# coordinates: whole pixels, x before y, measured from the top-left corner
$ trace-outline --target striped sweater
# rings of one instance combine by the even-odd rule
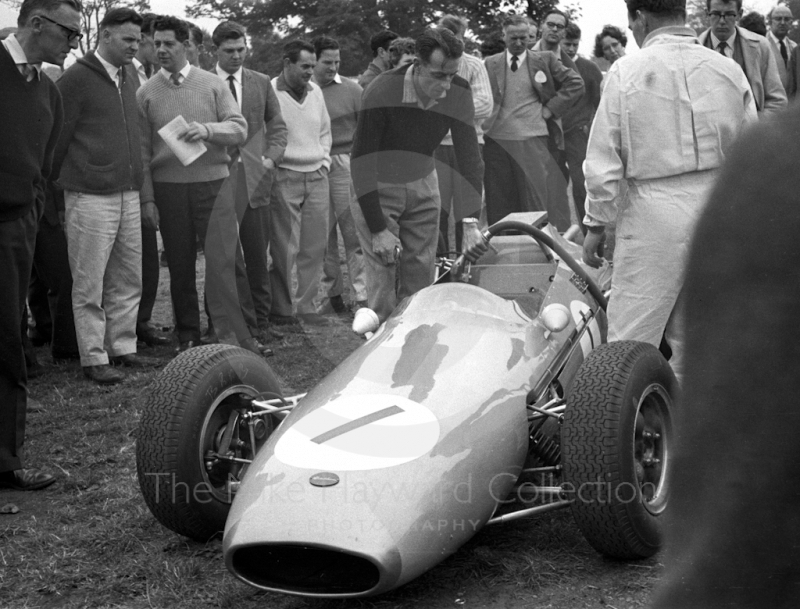
[[[179,87],[159,73],[155,74],[137,92],[142,138],[142,152],[145,174],[140,197],[142,203],[153,202],[152,182],[190,183],[211,181],[227,177],[230,160],[226,147],[244,144],[247,134],[247,124],[240,112],[237,104],[225,83],[218,76],[193,67]],[[187,167],[183,166],[158,133],[159,129],[181,114],[188,124],[194,121],[204,125],[209,130],[209,138],[203,142],[208,149],[204,154]]]

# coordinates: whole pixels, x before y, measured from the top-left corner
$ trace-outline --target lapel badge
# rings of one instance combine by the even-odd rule
[[[538,84],[543,84],[547,82],[547,77],[545,73],[540,70],[535,74],[534,79]]]

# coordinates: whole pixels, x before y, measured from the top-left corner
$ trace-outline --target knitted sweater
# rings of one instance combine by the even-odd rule
[[[336,76],[340,81],[333,80],[325,86],[321,86],[329,116],[331,121],[332,143],[331,155],[350,154],[357,121],[357,116],[360,109],[363,90],[357,83],[345,77]]]
[[[272,82],[281,106],[281,113],[286,123],[288,131],[288,144],[279,167],[305,173],[317,171],[320,167],[330,168],[331,158],[331,124],[322,92],[318,86],[310,82],[306,94],[300,103],[286,90],[281,78],[277,77]]]
[[[365,90],[353,145],[351,170],[354,185],[365,220],[372,233],[378,233],[387,227],[380,204],[378,182],[403,184],[426,177],[435,170],[433,154],[449,130],[452,134],[455,156],[462,175],[473,188],[466,189],[459,209],[455,213],[457,222],[463,219],[462,210],[480,210],[484,168],[474,126],[474,105],[469,85],[463,78],[456,76],[444,98],[439,99],[431,109],[424,110],[415,102],[404,102],[404,80],[409,66],[382,73]]]
[[[57,85],[63,96],[65,115],[64,127],[56,149],[54,165],[60,187],[66,190],[95,194],[106,194],[126,190],[140,190],[143,181],[139,120],[136,102],[137,77],[133,71],[123,71],[125,78],[121,92],[92,50],[64,72]]]
[[[7,50],[0,44],[0,133],[0,222],[15,220],[27,214],[36,203],[40,210],[44,206],[46,183],[51,174],[53,154],[63,122],[63,111],[61,95],[53,82],[43,72],[40,79],[29,82],[21,75]]]
[[[230,158],[226,147],[244,143],[247,135],[247,123],[239,111],[238,106],[226,84],[215,75],[193,67],[179,86],[163,76],[159,71],[136,92],[139,109],[144,169],[144,181],[140,195],[141,203],[153,202],[152,182],[189,183],[213,181],[227,177]],[[196,122],[203,124],[209,130],[209,138],[203,142],[208,150],[188,167],[183,166],[158,133],[159,129],[181,114],[187,123]]]

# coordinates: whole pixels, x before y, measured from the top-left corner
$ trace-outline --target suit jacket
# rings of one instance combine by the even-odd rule
[[[737,26],[737,38],[741,43],[741,48],[744,60],[744,70],[752,90],[758,112],[766,114],[776,112],[787,105],[787,97],[786,92],[781,82],[776,61],[769,43],[766,38]],[[699,37],[700,43],[709,47],[710,30],[706,30]]]
[[[263,166],[262,157],[270,158],[277,166],[282,159],[288,141],[287,128],[281,113],[280,105],[269,77],[249,69],[242,68],[242,97],[241,112],[247,122],[248,130],[246,143],[229,151],[233,162],[237,162],[241,157],[245,174],[250,206],[254,208],[268,205],[272,182],[272,173]]]
[[[795,45],[790,55],[787,78],[786,92],[789,100],[793,100],[796,95],[800,81],[800,45]]]
[[[787,36],[784,40],[789,60],[787,65],[784,65],[783,59],[781,55],[779,43],[775,37],[768,34],[766,38],[769,43],[773,53],[782,83],[788,94],[788,90],[791,64],[791,57],[797,44]]]
[[[566,110],[576,103],[584,93],[583,80],[577,72],[563,64],[554,53],[547,51],[542,52],[526,50],[526,64],[533,87],[539,97],[540,102],[553,113],[553,119],[548,121],[548,126],[559,147],[563,149],[563,131],[561,127],[560,118]],[[485,61],[493,96],[494,104],[493,112],[483,125],[485,134],[490,131],[499,113],[505,92],[506,84],[507,51],[488,57]],[[545,77],[544,82],[538,82],[536,76],[540,71]]]

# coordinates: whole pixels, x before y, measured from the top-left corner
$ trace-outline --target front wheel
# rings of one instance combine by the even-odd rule
[[[187,350],[170,362],[158,376],[143,408],[136,446],[138,480],[148,508],[164,526],[182,535],[204,542],[223,530],[233,497],[250,461],[274,429],[277,421],[271,416],[251,417],[250,399],[264,393],[268,399],[279,396],[279,382],[263,358],[241,348],[221,344],[204,346]]]
[[[637,559],[652,556],[660,548],[662,520],[669,498],[668,474],[673,440],[674,397],[677,383],[670,366],[656,348],[649,344],[632,341],[620,341],[603,345],[591,352],[578,371],[568,397],[562,434],[562,444],[565,490],[573,498],[572,513],[587,541],[598,551],[608,556],[621,559]]]

